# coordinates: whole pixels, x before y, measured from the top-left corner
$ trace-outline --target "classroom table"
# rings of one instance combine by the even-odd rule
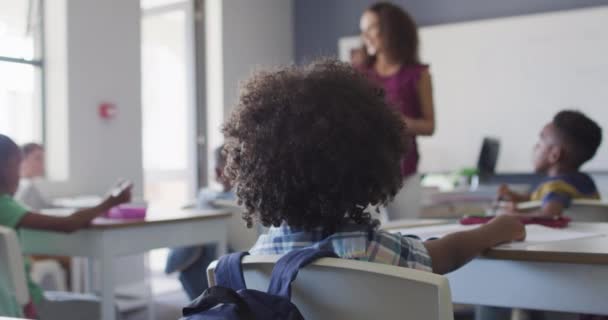
[[[482,256],[473,260],[465,266],[447,275],[450,282],[453,300],[456,303],[526,309],[589,314],[608,315],[608,223],[586,223],[580,222],[571,224],[566,230],[594,233],[593,237],[540,243],[513,243],[493,248]]]
[[[215,242],[218,246],[218,254],[226,253],[227,222],[231,215],[229,210],[183,210],[150,208],[145,219],[133,220],[120,220],[96,219],[90,228],[85,229],[69,234],[25,229],[21,231],[21,243],[24,253],[72,256],[93,258],[98,260],[101,282],[101,288],[102,320],[111,320],[115,319],[114,274],[120,270],[113,270],[113,262],[116,257],[142,253],[159,248],[189,246]]]

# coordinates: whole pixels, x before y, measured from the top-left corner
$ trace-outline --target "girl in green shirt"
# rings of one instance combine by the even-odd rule
[[[0,134],[0,225],[18,230],[24,228],[45,230],[69,233],[89,226],[93,219],[103,214],[113,207],[131,200],[131,187],[126,188],[117,195],[110,195],[101,203],[94,207],[78,211],[68,216],[61,217],[45,215],[28,210],[12,199],[19,185],[20,173],[21,153],[19,148],[10,137]],[[32,281],[27,272],[29,290],[32,302],[24,311],[25,315],[29,317],[36,316],[34,306],[41,303],[44,299],[42,290]],[[10,304],[10,301],[0,301],[0,305],[5,304]],[[26,271],[29,271],[29,266],[26,261]]]

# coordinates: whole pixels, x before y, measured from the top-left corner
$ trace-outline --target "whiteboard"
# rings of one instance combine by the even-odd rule
[[[541,128],[561,109],[572,108],[582,111],[599,123],[604,129],[608,129],[608,6],[594,8],[426,27],[420,29],[422,59],[431,65],[437,122],[436,134],[430,138],[419,138],[421,158],[420,172],[443,171],[475,166],[484,136],[494,136],[502,141],[497,170],[505,172],[524,172],[532,170],[532,150]],[[584,166],[586,170],[608,170],[608,143],[603,143],[594,159]]]

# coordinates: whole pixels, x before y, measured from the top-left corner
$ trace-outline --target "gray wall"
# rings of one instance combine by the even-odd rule
[[[364,9],[376,1],[368,0],[296,0],[294,8],[295,14],[294,28],[295,34],[295,57],[297,62],[304,62],[319,56],[333,55],[337,54],[337,41],[339,37],[358,34],[359,18]],[[579,8],[601,5],[608,5],[608,0],[398,0],[393,2],[402,6],[412,15],[420,26],[432,25],[510,16],[538,13]]]

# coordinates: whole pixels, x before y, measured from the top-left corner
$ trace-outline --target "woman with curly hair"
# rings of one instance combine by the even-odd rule
[[[371,205],[383,205],[390,201],[401,187],[402,181],[399,175],[402,156],[407,152],[405,124],[395,110],[386,104],[381,90],[372,86],[366,78],[347,65],[332,61],[322,61],[306,67],[292,67],[277,71],[257,74],[245,85],[239,103],[223,129],[225,135],[227,159],[226,174],[231,179],[240,203],[245,207],[244,218],[250,227],[254,220],[269,228],[268,233],[259,237],[250,254],[282,254],[294,249],[323,244],[328,246],[340,257],[402,266],[443,273],[458,268],[483,250],[500,243],[524,238],[525,230],[518,220],[509,216],[502,216],[475,230],[451,234],[439,240],[423,242],[417,239],[378,230],[378,222],[364,209]]]
[[[399,112],[401,120],[407,125],[409,136],[407,140],[410,150],[402,160],[400,175],[404,181],[404,186],[395,197],[394,201],[388,204],[387,210],[389,219],[414,218],[419,216],[421,192],[420,179],[417,170],[419,159],[419,154],[417,148],[416,136],[432,136],[435,130],[435,119],[431,77],[429,71],[429,66],[421,63],[419,57],[419,40],[417,27],[410,15],[397,5],[386,2],[378,2],[369,7],[363,14],[360,21],[361,35],[368,58],[360,68],[367,77],[375,82],[385,90],[387,101]]]

